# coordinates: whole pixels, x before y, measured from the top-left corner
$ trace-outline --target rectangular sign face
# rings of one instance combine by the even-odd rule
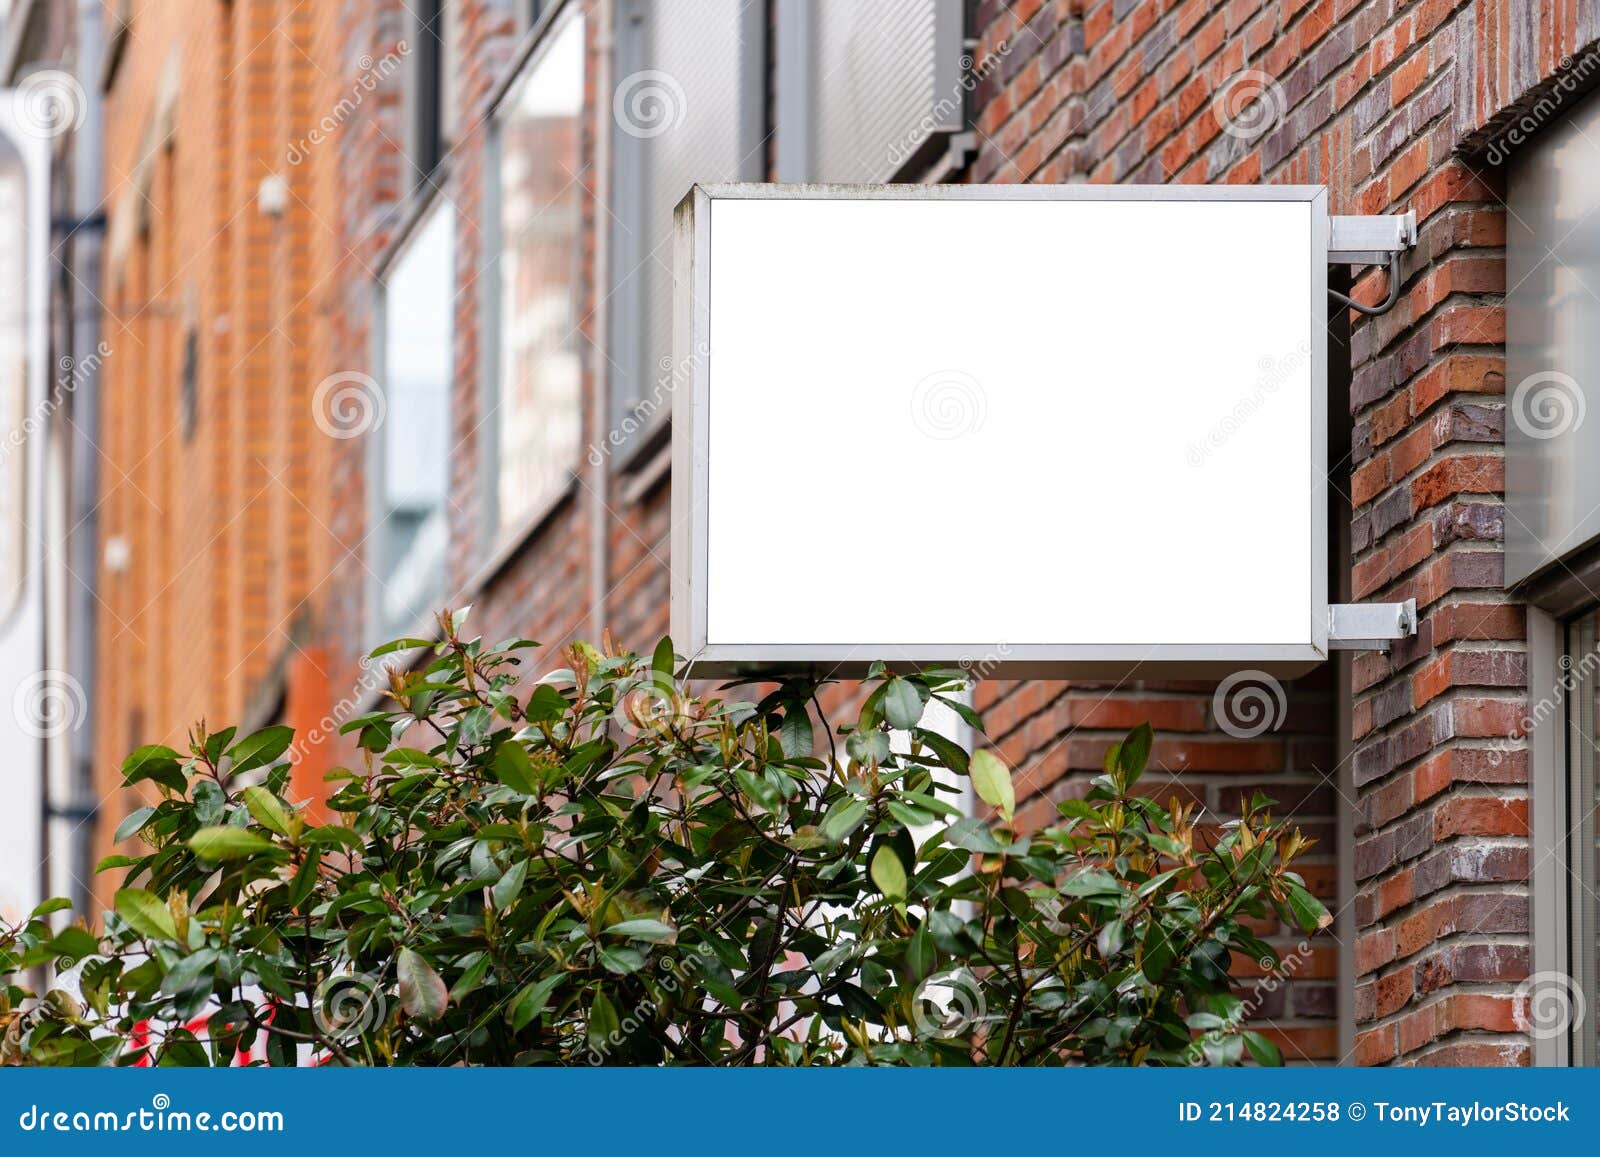
[[[674,418],[674,637],[706,672],[805,666],[848,673],[875,659],[904,664],[982,664],[989,674],[1207,674],[1254,666],[1288,673],[1326,655],[1325,338],[1326,203],[1320,188],[901,187],[723,186],[697,190],[680,208]]]

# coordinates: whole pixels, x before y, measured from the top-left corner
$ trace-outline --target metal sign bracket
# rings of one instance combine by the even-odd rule
[[[1383,264],[1388,262],[1392,255],[1414,247],[1417,240],[1416,212],[1409,211],[1403,214],[1388,215],[1330,216],[1330,231],[1328,261],[1332,264]]]
[[[1369,650],[1387,652],[1394,640],[1415,636],[1418,630],[1415,598],[1399,603],[1375,603],[1333,604],[1328,607],[1328,636],[1327,645],[1330,650]]]

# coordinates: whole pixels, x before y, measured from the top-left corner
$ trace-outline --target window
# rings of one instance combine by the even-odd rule
[[[1566,858],[1570,876],[1570,974],[1578,991],[1592,997],[1597,993],[1596,957],[1600,944],[1600,907],[1596,847],[1600,832],[1596,821],[1597,779],[1600,775],[1600,728],[1597,724],[1597,700],[1600,690],[1600,612],[1592,612],[1570,622],[1566,629],[1566,653],[1563,664],[1573,683],[1568,704],[1568,813]],[[1599,1052],[1595,1020],[1585,1018],[1570,1041],[1573,1062],[1594,1066]]]
[[[554,7],[554,0],[518,0],[517,7],[517,14],[519,31],[524,33],[532,29],[546,13]]]
[[[1600,130],[1600,99],[1591,96],[1575,104],[1567,118],[1544,129],[1519,149],[1507,164],[1505,432],[1506,480],[1506,581],[1511,584],[1555,567],[1559,560],[1600,541],[1600,456],[1593,452],[1595,424],[1600,421],[1600,350],[1594,342],[1595,288],[1600,282],[1600,247],[1594,244],[1595,187],[1600,175],[1600,155],[1594,143]]]
[[[952,135],[965,130],[968,78],[963,67],[963,5],[961,0],[883,0],[869,5],[853,0],[778,0],[776,44],[776,171],[781,181],[882,182],[922,169],[948,148]]]
[[[192,440],[197,426],[198,414],[198,359],[199,353],[198,330],[192,318],[186,324],[184,332],[183,357],[180,376],[179,405],[180,426],[185,441]]]
[[[1600,611],[1600,458],[1592,452],[1600,400],[1595,384],[1600,365],[1592,335],[1600,251],[1594,243],[1595,134],[1600,131],[1600,100],[1590,96],[1559,107],[1562,113],[1529,137],[1529,121],[1488,143],[1488,157],[1506,160],[1506,353],[1504,381],[1484,380],[1506,399],[1503,414],[1476,439],[1493,445],[1503,422],[1505,467],[1504,582],[1526,609],[1528,625],[1528,710],[1519,727],[1527,745],[1531,849],[1531,956],[1527,1011],[1535,1064],[1600,1064],[1596,1009],[1600,1009],[1600,863],[1596,809],[1600,776]]]
[[[8,617],[24,587],[28,441],[36,422],[28,421],[28,335],[25,287],[28,283],[27,177],[22,154],[0,133],[0,284],[8,287],[0,296],[0,426],[8,435],[0,447],[0,620]]]
[[[425,213],[388,266],[381,288],[381,349],[379,370],[383,405],[372,409],[375,436],[374,501],[377,600],[376,633],[384,637],[416,629],[443,594],[448,527],[446,505],[452,435],[450,429],[455,297],[454,209],[441,197]]]
[[[519,527],[565,485],[579,461],[582,428],[580,322],[578,303],[582,205],[581,142],[585,79],[585,25],[575,4],[571,16],[550,29],[496,116],[491,154],[498,166],[498,347],[494,354],[496,394],[492,408],[499,433],[495,486],[498,525],[502,532]]]
[[[453,80],[452,55],[457,38],[453,34],[452,14],[444,0],[414,0],[408,7],[409,23],[410,72],[406,89],[406,151],[411,165],[412,189],[421,189],[427,184],[446,154],[450,90]]]
[[[613,91],[609,94],[614,162],[610,316],[614,436],[657,427],[671,406],[668,392],[675,379],[672,363],[672,223],[675,206],[694,183],[763,180],[765,173],[765,5],[744,0],[620,0]]]

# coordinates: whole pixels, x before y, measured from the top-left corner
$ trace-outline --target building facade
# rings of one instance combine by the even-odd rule
[[[346,751],[336,726],[379,700],[385,676],[362,656],[389,636],[429,637],[433,609],[469,605],[484,636],[526,635],[551,645],[604,632],[642,652],[667,628],[670,528],[669,409],[683,371],[671,349],[671,210],[692,181],[1266,183],[1325,184],[1333,214],[1415,213],[1419,243],[1400,260],[1396,303],[1372,317],[1329,304],[1331,587],[1337,601],[1417,599],[1419,632],[1386,652],[1355,652],[1241,702],[1210,683],[1001,681],[974,655],[975,701],[1038,822],[1086,784],[1107,745],[1143,719],[1157,728],[1151,791],[1199,803],[1220,821],[1259,788],[1319,841],[1305,873],[1338,920],[1310,942],[1270,928],[1293,979],[1264,987],[1242,961],[1238,978],[1291,1062],[1526,1065],[1592,1059],[1593,1019],[1552,1031],[1538,1017],[1543,993],[1594,1006],[1593,815],[1580,791],[1594,745],[1589,586],[1575,533],[1506,585],[1507,462],[1518,457],[1520,379],[1509,380],[1508,251],[1561,250],[1583,235],[1583,209],[1537,212],[1541,183],[1518,177],[1583,110],[1600,48],[1600,9],[1494,0],[976,0],[205,0],[135,0],[105,7],[104,255],[98,501],[92,687],[99,845],[134,802],[116,788],[119,758],[141,742],[181,743],[196,719],[296,725],[296,791],[309,799]],[[1385,268],[1332,269],[1332,280],[1370,307],[1395,290]],[[1151,542],[1132,564],[1171,571],[1173,599],[1184,598],[1184,561]],[[1045,534],[1051,505],[1082,496],[1014,494],[995,487],[995,503],[1034,502]],[[1558,352],[1527,364],[1526,374],[1568,374]],[[844,529],[807,533],[824,559]],[[954,530],[960,548],[1005,553]]]

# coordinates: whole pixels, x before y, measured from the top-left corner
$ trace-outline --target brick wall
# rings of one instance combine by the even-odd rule
[[[293,612],[309,590],[305,509],[313,494],[305,468],[309,417],[305,351],[310,348],[309,273],[304,258],[309,216],[293,183],[287,210],[276,218],[258,212],[256,193],[263,176],[282,170],[286,125],[302,116],[317,73],[307,52],[310,6],[239,0],[230,5],[148,0],[135,6],[124,52],[106,95],[105,170],[108,246],[100,297],[106,309],[100,516],[102,541],[126,564],[102,565],[93,577],[101,613],[94,706],[99,715],[95,776],[102,802],[101,843],[134,802],[118,790],[120,757],[140,742],[182,743],[194,721],[243,718],[272,678]],[[197,353],[193,428],[186,424],[181,388],[190,333]]]
[[[1403,260],[1404,296],[1391,314],[1356,321],[1351,338],[1351,598],[1419,600],[1419,637],[1353,663],[1351,777],[1354,844],[1356,1062],[1526,1064],[1530,1050],[1513,1017],[1513,988],[1529,971],[1526,754],[1492,760],[1487,743],[1512,736],[1527,707],[1523,611],[1501,591],[1504,225],[1498,180],[1474,155],[1512,106],[1532,100],[1564,58],[1594,41],[1594,17],[1569,7],[1473,3],[1155,3],[1119,3],[982,5],[983,47],[1012,42],[1002,75],[980,95],[978,180],[1272,181],[1326,183],[1335,213],[1417,212],[1420,246]],[[1228,96],[1248,76],[1268,111],[1262,131],[1238,131]],[[1362,276],[1356,294],[1374,302],[1388,290],[1383,273]],[[1016,741],[1018,752],[1038,750],[1052,724]],[[1326,772],[1327,750],[1307,756],[1306,767]]]
[[[1277,727],[1250,739],[1226,733],[1209,685],[984,683],[977,694],[995,741],[1026,784],[1025,818],[1038,822],[1083,785],[1107,742],[1143,718],[1159,731],[1150,790],[1183,796],[1225,820],[1242,790],[1263,789],[1321,842],[1305,873],[1324,899],[1339,901],[1337,849],[1349,840],[1357,888],[1344,906],[1354,975],[1339,976],[1340,947],[1325,937],[1261,1013],[1293,1059],[1340,1060],[1336,985],[1353,988],[1355,1062],[1526,1063],[1529,1046],[1512,1021],[1511,991],[1528,969],[1526,758],[1490,760],[1487,745],[1514,733],[1526,686],[1523,612],[1501,592],[1504,224],[1497,177],[1474,160],[1499,123],[1539,94],[1561,62],[1600,35],[1575,9],[1482,2],[979,0],[974,58],[1001,60],[972,95],[978,145],[965,181],[1288,182],[1327,184],[1334,213],[1417,212],[1421,243],[1404,261],[1401,304],[1331,340],[1334,376],[1348,373],[1353,447],[1332,480],[1350,504],[1350,597],[1419,600],[1421,633],[1386,656],[1358,656],[1343,687],[1333,665],[1288,687]],[[108,433],[107,530],[134,539],[134,567],[106,576],[103,763],[135,741],[175,737],[194,716],[229,717],[287,685],[290,721],[304,725],[371,692],[361,628],[368,587],[364,446],[307,429],[310,390],[329,374],[370,369],[375,269],[394,237],[409,186],[399,87],[378,85],[324,143],[288,165],[283,150],[407,34],[400,0],[234,0],[230,41],[212,5],[203,18],[159,21],[170,0],[147,0],[108,105],[108,187],[128,184],[170,42],[182,46],[185,97],[176,105],[181,166],[167,195],[186,206],[174,241],[155,228],[108,279]],[[517,33],[510,0],[460,0],[462,129],[439,183],[459,208],[450,591],[488,635],[529,634],[552,647],[604,623],[628,646],[645,649],[666,626],[669,483],[652,455],[587,464],[540,525],[485,545],[481,461],[494,416],[482,407],[483,280],[496,274],[481,229],[485,100],[511,60]],[[605,438],[588,402],[604,385],[606,177],[600,136],[584,138],[584,446]],[[202,374],[201,439],[142,458],[163,434],[175,354],[171,277],[200,279],[204,356],[231,372]],[[592,129],[608,118],[597,0],[588,0]],[[250,203],[263,171],[287,172],[291,211],[264,222]],[[1372,302],[1388,291],[1385,273],[1361,274],[1354,293]],[[340,753],[332,742],[308,753],[305,781]],[[1152,546],[1150,564],[1170,568],[1182,598],[1182,563]],[[171,533],[178,548],[158,566],[150,547]]]

